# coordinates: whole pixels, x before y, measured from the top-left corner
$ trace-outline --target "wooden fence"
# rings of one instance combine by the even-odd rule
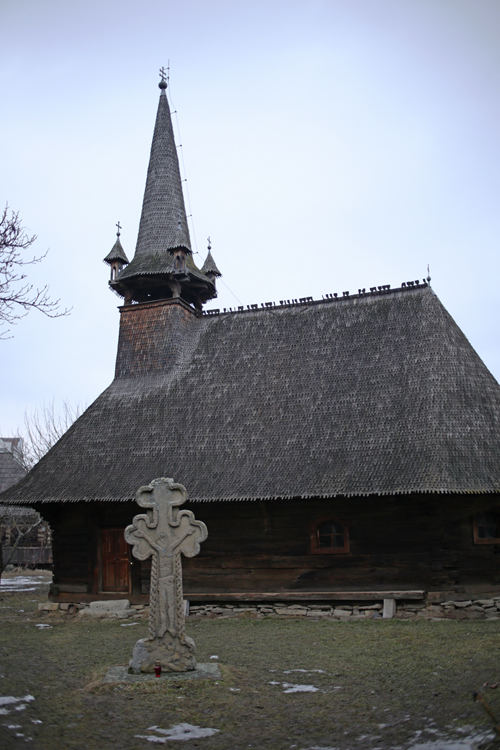
[[[17,547],[9,564],[25,567],[38,567],[42,566],[47,567],[52,564],[52,547]],[[6,564],[10,556],[12,547],[3,547],[2,551],[3,563]]]

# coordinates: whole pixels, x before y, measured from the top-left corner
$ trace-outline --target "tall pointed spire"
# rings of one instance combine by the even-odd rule
[[[168,251],[181,247],[191,252],[189,233],[183,195],[179,166],[170,113],[166,92],[167,84],[165,80],[161,80],[159,86],[161,90],[151,150],[135,256]]]
[[[151,299],[180,298],[199,309],[204,302],[216,296],[215,285],[212,278],[199,271],[193,260],[178,160],[166,90],[167,86],[164,69],[159,72],[162,79],[159,84],[160,95],[152,143],[135,255],[129,265],[110,284],[114,290],[125,297],[125,303],[150,301]]]

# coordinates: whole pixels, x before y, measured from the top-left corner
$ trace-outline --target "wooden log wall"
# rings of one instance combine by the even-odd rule
[[[185,593],[263,592],[286,590],[301,592],[318,591],[415,589],[460,591],[473,588],[478,591],[500,587],[500,548],[496,545],[474,545],[473,540],[473,516],[480,511],[500,510],[499,496],[408,495],[397,497],[345,498],[334,500],[198,503],[189,505],[196,517],[207,524],[209,535],[197,558],[183,559]],[[54,585],[67,594],[87,593],[92,599],[102,597],[102,581],[100,577],[99,538],[101,528],[125,527],[139,510],[135,503],[82,503],[40,507],[40,512],[53,528]],[[338,518],[349,527],[349,554],[311,554],[310,530],[312,522],[326,517]],[[142,563],[131,559],[131,595],[135,597],[148,594],[150,561]]]

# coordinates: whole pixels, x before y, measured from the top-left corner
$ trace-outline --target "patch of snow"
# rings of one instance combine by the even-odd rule
[[[2,725],[9,729],[18,729],[22,728],[22,725],[8,724],[6,724]]]
[[[42,724],[43,722],[41,720],[37,719],[31,719],[31,722],[34,724]]]
[[[52,629],[53,626],[43,623],[38,623],[34,626],[40,629]]]
[[[137,625],[140,623],[136,622],[132,622],[130,623],[121,623],[121,626],[124,627]]]
[[[272,685],[278,685],[281,684],[277,681],[270,681],[269,684]]]
[[[237,688],[230,687],[229,690],[233,692],[238,692],[242,690],[238,688]]]
[[[295,668],[297,669],[292,669],[284,671],[283,674],[289,674],[294,672],[311,673],[319,673],[326,674],[325,670],[319,669],[309,669]]]
[[[319,689],[312,685],[296,685],[287,683],[283,683],[283,687],[285,688],[284,693],[308,692],[317,692]]]
[[[0,706],[21,702],[29,702],[35,700],[35,698],[29,694],[25,696],[17,698],[10,696],[0,697]]]
[[[211,657],[210,655],[210,659],[217,660],[220,658],[216,655],[212,655]]]
[[[0,696],[0,715],[5,715],[9,714],[11,709],[14,708],[14,710],[20,711],[24,710],[27,706],[27,702],[34,700],[34,697],[28,694],[27,696],[17,698],[12,696]],[[9,706],[9,708],[2,707],[4,706]],[[21,705],[13,705],[17,703]]]
[[[440,735],[439,739],[433,739],[426,741],[421,741],[410,745],[408,750],[476,750],[479,744],[485,741],[494,739],[495,735],[490,733],[483,733],[479,734],[470,727],[468,729],[473,733],[466,737],[454,738],[446,737],[446,735]],[[415,732],[415,736],[421,734],[421,732]],[[430,730],[426,728],[424,731],[428,732]]]
[[[8,578],[0,578],[0,588],[4,591],[11,591],[15,592],[20,591],[35,591],[38,587],[49,584],[49,581],[43,576],[25,576],[19,575]]]
[[[197,739],[212,736],[221,730],[210,728],[203,728],[186,723],[182,723],[173,726],[167,730],[160,728],[155,725],[148,728],[147,731],[156,732],[156,735],[135,735],[135,737],[144,739],[154,743],[165,743],[171,740],[186,740]]]

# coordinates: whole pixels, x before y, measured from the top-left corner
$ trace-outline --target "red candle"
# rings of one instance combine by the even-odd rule
[[[155,675],[156,677],[160,677],[161,675],[161,661],[160,663],[159,661],[155,663],[154,671],[155,669]]]

